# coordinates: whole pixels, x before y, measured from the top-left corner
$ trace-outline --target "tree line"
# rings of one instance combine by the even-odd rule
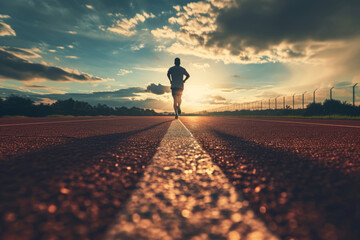
[[[97,116],[101,115],[106,116],[112,115],[121,116],[151,116],[160,115],[153,110],[149,109],[143,109],[135,107],[130,108],[124,107],[110,107],[104,104],[98,104],[93,106],[86,102],[80,101],[75,100],[71,98],[66,100],[58,100],[51,104],[45,104],[43,103],[37,104],[29,98],[12,95],[4,99],[0,98],[0,116],[18,116],[41,117],[53,115],[62,115],[85,116]]]

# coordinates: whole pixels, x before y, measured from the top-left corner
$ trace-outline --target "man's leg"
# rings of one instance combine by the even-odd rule
[[[174,101],[173,106],[175,113],[176,116],[178,112],[177,113],[178,109],[177,96],[178,95],[173,95],[173,99]]]
[[[177,98],[178,98],[177,101],[178,107],[180,107],[182,101],[181,96],[182,95],[178,95]]]
[[[181,114],[182,110],[181,112],[180,106],[182,101],[181,97],[182,99],[182,90],[179,90],[178,94],[177,95],[177,100],[178,114]]]

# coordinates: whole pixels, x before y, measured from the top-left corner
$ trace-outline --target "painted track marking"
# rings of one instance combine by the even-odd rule
[[[115,222],[107,232],[106,239],[229,239],[233,240],[240,239],[277,239],[255,215],[253,211],[248,207],[248,203],[235,189],[217,165],[212,162],[211,158],[201,147],[180,120],[174,120],[170,126],[150,164],[145,172],[142,180],[138,183],[138,187],[133,193],[128,202],[118,216]]]

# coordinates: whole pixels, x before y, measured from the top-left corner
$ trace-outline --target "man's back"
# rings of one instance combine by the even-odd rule
[[[172,75],[171,76],[172,83],[171,84],[171,88],[178,88],[182,89],[184,86],[183,77],[184,75],[187,76],[189,75],[185,68],[184,68],[180,66],[173,66],[168,70],[168,74]]]

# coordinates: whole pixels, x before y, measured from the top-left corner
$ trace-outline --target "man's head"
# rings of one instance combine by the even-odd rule
[[[180,58],[175,58],[175,61],[174,62],[176,66],[179,66],[180,64]]]

